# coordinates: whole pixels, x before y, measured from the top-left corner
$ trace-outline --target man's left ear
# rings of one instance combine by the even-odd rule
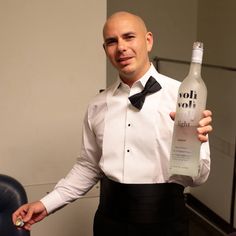
[[[147,48],[148,52],[150,52],[152,48],[153,44],[153,34],[151,32],[147,32],[146,36]]]

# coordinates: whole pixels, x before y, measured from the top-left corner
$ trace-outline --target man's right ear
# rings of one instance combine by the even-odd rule
[[[104,42],[103,45],[102,45],[105,53],[107,56],[106,46]]]

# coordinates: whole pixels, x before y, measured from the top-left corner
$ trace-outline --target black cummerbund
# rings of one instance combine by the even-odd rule
[[[172,221],[181,217],[185,217],[186,211],[183,192],[184,188],[183,186],[175,183],[147,184],[124,184],[113,181],[106,177],[101,180],[101,186],[100,201],[98,209],[100,213],[117,220],[133,222],[134,223],[159,223],[168,221]]]

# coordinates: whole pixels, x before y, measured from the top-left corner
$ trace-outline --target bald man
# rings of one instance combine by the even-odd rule
[[[12,216],[14,223],[20,217],[24,222],[24,228],[30,230],[32,225],[58,209],[81,197],[87,192],[100,180],[101,184],[100,202],[94,220],[94,235],[99,236],[166,235],[164,236],[188,235],[188,225],[183,192],[185,187],[200,185],[207,180],[210,169],[210,158],[207,134],[212,130],[211,123],[211,114],[209,110],[204,111],[203,118],[199,123],[198,138],[202,142],[199,171],[199,175],[193,178],[185,176],[169,176],[168,172],[171,140],[173,127],[173,121],[178,89],[180,83],[172,79],[158,73],[150,62],[148,55],[153,45],[153,34],[147,30],[142,18],[127,12],[117,12],[108,18],[103,29],[104,42],[103,46],[107,56],[112,64],[117,70],[119,75],[117,80],[112,86],[96,96],[89,105],[84,121],[81,154],[74,166],[67,176],[58,182],[53,191],[39,201],[21,206]],[[144,88],[148,90],[145,97],[140,98],[139,94]]]

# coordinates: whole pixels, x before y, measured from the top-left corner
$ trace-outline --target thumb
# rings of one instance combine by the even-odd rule
[[[176,113],[177,112],[170,112],[170,114],[169,114],[172,120],[174,121]]]

